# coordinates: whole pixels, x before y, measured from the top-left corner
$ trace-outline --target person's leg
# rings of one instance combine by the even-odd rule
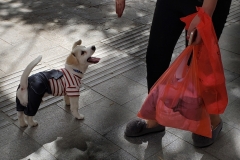
[[[195,12],[196,12],[195,6],[201,6],[202,3],[201,0],[183,0],[184,5],[179,5],[179,9],[180,7],[183,13],[181,15],[177,9],[173,13],[174,7],[166,4],[171,3],[171,1],[166,2],[162,1],[158,1],[154,15],[149,41],[146,60],[147,64],[147,72],[148,92],[151,88],[158,79],[164,72],[168,68],[171,58],[172,52],[177,41],[181,33],[183,24],[179,19],[182,16],[186,16]],[[219,0],[213,15],[212,18],[213,23],[217,38],[219,39],[220,37],[228,16],[231,3],[231,0]],[[210,115],[211,123],[214,129],[219,124],[221,120],[219,115]],[[157,125],[157,122],[153,120],[147,120],[148,127],[153,127]],[[161,6],[162,5],[162,6],[169,11],[165,11]],[[172,7],[172,10],[167,8],[166,6]]]
[[[179,20],[180,18],[191,14],[196,12],[196,6],[201,6],[202,2],[195,0],[183,0],[179,1],[170,0],[166,1],[162,0],[159,0],[156,5],[156,7],[152,23],[147,51],[146,59],[147,67],[147,72],[148,92],[154,84],[156,82],[169,66],[174,48],[184,28],[185,24]],[[153,120],[147,120],[147,127],[150,128],[154,127],[158,125],[157,121]]]
[[[179,18],[183,17],[187,15],[180,11],[183,7],[187,9],[189,14],[196,12],[195,4],[190,1],[190,3],[184,1],[188,0],[157,0],[156,6],[153,18],[148,45],[146,56],[147,70],[147,78],[148,92],[154,84],[156,82],[169,66],[174,48],[183,30],[185,25]],[[125,134],[127,136],[140,136],[148,133],[164,131],[165,127],[160,125],[154,120],[145,120],[147,121],[139,120],[134,120],[129,123],[126,127]],[[185,7],[189,5],[192,7]]]
[[[146,56],[147,72],[147,78],[148,92],[154,84],[165,71],[169,66],[174,48],[178,39],[182,32],[185,24],[179,20],[183,15],[179,12],[178,5],[177,6],[178,0],[157,0],[156,6],[152,22]]]
[[[222,33],[224,26],[226,22],[227,16],[228,16],[231,4],[231,1],[233,0],[218,0],[217,5],[212,17],[212,20],[216,34],[218,41]]]
[[[223,30],[224,26],[226,22],[227,17],[229,13],[231,2],[231,0],[218,0],[217,5],[212,17],[212,20],[216,34],[218,40],[219,39]],[[212,138],[209,138],[201,136],[196,134],[192,134],[192,137],[194,146],[199,147],[206,147],[214,143],[214,142],[218,136],[222,128],[223,123],[222,122],[220,116],[221,115],[212,114],[210,116],[212,128]]]
[[[178,39],[182,32],[184,27],[184,23],[179,20],[182,15],[178,12],[178,7],[175,0],[157,0],[156,6],[152,22],[148,44],[146,56],[147,72],[147,77],[148,93],[154,84],[165,71],[169,66],[174,48],[176,44]],[[147,120],[147,128],[150,128],[158,126],[157,121],[153,120]]]

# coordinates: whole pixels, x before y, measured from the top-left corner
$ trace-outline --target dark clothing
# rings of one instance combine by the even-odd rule
[[[49,79],[54,78],[54,79],[58,79],[62,77],[63,76],[62,72],[61,72],[57,70],[50,70],[52,71],[48,71],[40,72],[30,76],[28,79],[28,104],[26,107],[21,105],[19,100],[16,96],[16,107],[17,111],[24,111],[24,114],[30,116],[34,116],[36,113],[39,107],[43,97],[45,93],[52,94],[51,88],[49,83]],[[19,89],[20,85],[18,88]]]
[[[196,6],[201,7],[203,2],[200,0],[157,0],[156,6],[153,18],[150,34],[146,57],[147,68],[147,72],[148,92],[154,84],[165,71],[169,66],[174,48],[186,24],[179,20],[181,18],[196,12]],[[219,39],[225,24],[227,17],[229,13],[229,9],[231,4],[231,0],[218,0],[218,2],[212,18],[213,23],[218,40]]]

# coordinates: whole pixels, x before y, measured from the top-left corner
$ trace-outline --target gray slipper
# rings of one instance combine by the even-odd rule
[[[198,135],[193,133],[192,136],[193,141],[193,145],[196,147],[201,147],[199,148],[207,147],[214,143],[217,138],[219,134],[222,129],[223,124],[222,120],[221,120],[218,126],[213,130],[212,131],[212,138],[210,138]]]
[[[145,127],[147,126],[146,121],[141,119],[137,119],[137,120],[130,121],[127,125],[125,131],[125,136],[130,137],[136,137],[141,136],[143,135],[152,133],[165,131],[165,126],[159,125],[157,127],[149,128]]]

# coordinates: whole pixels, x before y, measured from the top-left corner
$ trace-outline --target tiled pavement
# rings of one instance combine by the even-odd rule
[[[126,123],[135,118],[140,107],[147,95],[146,80],[145,55],[150,26],[155,3],[155,0],[127,0],[126,9],[122,18],[116,18],[114,0],[78,0],[60,0],[56,2],[44,0],[40,1],[36,0],[0,0],[0,122],[0,160],[10,159],[15,160],[20,159],[43,160],[59,159],[68,160],[76,159],[133,160],[138,159],[157,160],[161,159],[168,160],[213,160],[217,159],[226,160],[240,160],[240,38],[240,0],[233,0],[227,23],[219,42],[226,76],[229,101],[226,111],[222,116],[224,123],[224,127],[216,143],[207,148],[199,149],[192,146],[191,133],[173,128],[167,128],[166,132],[149,135],[137,138],[125,138],[123,134]],[[38,55],[43,55],[43,59],[33,72],[62,67],[73,43],[79,38],[83,40],[83,44],[88,46],[94,44],[97,48],[95,55],[101,58],[101,63],[91,66],[88,70],[83,80],[83,87],[81,88],[80,107],[79,111],[85,115],[85,119],[81,121],[74,119],[70,113],[68,108],[63,105],[61,97],[49,97],[45,98],[36,117],[39,123],[39,127],[19,129],[15,108],[15,93],[22,71],[29,62]],[[184,47],[184,40],[182,35],[174,51],[173,58],[174,60]]]

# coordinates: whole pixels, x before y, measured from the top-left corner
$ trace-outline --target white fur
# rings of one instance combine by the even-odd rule
[[[71,53],[66,61],[65,68],[70,70],[75,69],[79,70],[84,73],[85,73],[88,67],[91,63],[87,61],[89,57],[91,57],[95,51],[95,46],[92,46],[87,48],[83,46],[80,46],[82,40],[78,40],[80,41],[75,42],[72,48],[72,52]],[[18,90],[16,95],[23,106],[27,106],[28,102],[28,89],[27,91],[28,85],[28,77],[34,67],[41,61],[42,57],[43,56],[39,56],[28,65],[24,71],[21,77],[20,84],[20,86]],[[70,109],[73,116],[78,119],[84,119],[83,115],[78,113],[78,105],[79,97],[74,96],[72,97],[68,97],[67,94],[64,98],[65,103],[68,107],[70,104]],[[28,125],[32,127],[36,126],[39,124],[35,121],[34,121],[32,116],[27,116],[21,111],[22,112],[18,112],[18,117],[19,123],[21,127],[25,127]],[[46,92],[44,96],[48,95]],[[75,63],[70,63],[73,62]]]
[[[20,82],[20,87],[17,91],[17,96],[20,102],[23,106],[27,106],[28,102],[28,90],[27,92],[28,84],[28,77],[34,67],[41,61],[42,57],[41,55],[39,56],[28,65],[25,69],[21,77]]]

